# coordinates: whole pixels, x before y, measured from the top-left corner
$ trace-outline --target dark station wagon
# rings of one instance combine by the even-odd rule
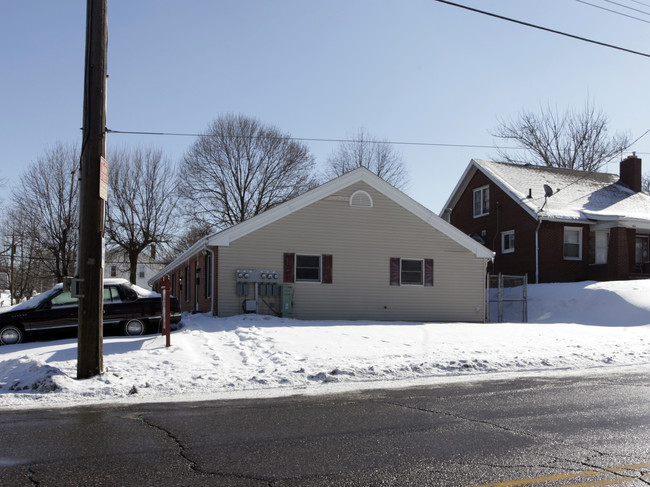
[[[78,300],[68,291],[64,291],[62,284],[58,284],[51,289],[8,310],[0,313],[0,345],[21,343],[26,335],[41,332],[69,330],[78,327]],[[124,279],[105,279],[104,284],[104,306],[103,325],[108,330],[112,329],[126,335],[139,335],[160,330],[162,304],[160,294],[139,287]],[[172,326],[181,320],[181,310],[177,299],[172,296],[170,304]]]

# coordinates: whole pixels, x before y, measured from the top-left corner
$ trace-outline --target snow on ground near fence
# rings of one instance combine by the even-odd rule
[[[407,323],[360,321],[303,321],[253,315],[219,318],[199,314],[184,317],[184,328],[172,334],[172,347],[166,348],[163,336],[111,337],[104,340],[104,373],[96,378],[76,381],[76,340],[62,340],[0,347],[0,407],[44,407],[123,402],[148,402],[284,395],[295,393],[327,393],[335,391],[455,380],[489,378],[500,372],[517,373],[583,369],[597,367],[650,364],[650,280],[638,281],[533,285],[529,287],[529,323],[474,324],[468,323]]]

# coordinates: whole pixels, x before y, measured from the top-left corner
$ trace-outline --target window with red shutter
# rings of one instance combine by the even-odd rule
[[[284,253],[284,267],[283,271],[284,277],[283,275],[284,282],[289,283],[294,283],[294,271],[295,253]]]
[[[326,284],[330,284],[333,282],[332,275],[333,258],[332,255],[324,254],[322,256],[322,283]]]

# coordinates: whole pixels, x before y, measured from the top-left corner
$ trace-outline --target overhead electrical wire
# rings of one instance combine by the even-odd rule
[[[326,138],[315,138],[284,136],[274,137],[278,139],[306,142],[324,142],[347,143],[358,143],[363,142],[375,144],[433,147],[447,147],[468,148],[491,149],[514,150],[524,150],[527,148],[519,147],[471,144],[434,143],[426,142],[413,142],[401,141],[379,140],[362,140],[348,139]],[[114,134],[133,135],[164,136],[195,137],[214,137],[210,134],[190,133],[156,132],[112,130],[107,128],[105,132]],[[629,145],[626,149],[630,147],[650,131],[649,129],[642,135]],[[244,137],[242,136],[229,136],[232,137]],[[647,154],[640,151],[639,154]],[[526,161],[517,161],[521,163]],[[263,138],[270,138],[266,136]]]
[[[643,10],[638,9],[616,2],[612,0],[603,0],[606,2],[612,4],[631,10],[647,15],[650,15],[650,13]]]
[[[352,143],[365,142],[377,144],[417,146],[451,147],[470,148],[503,149],[512,150],[517,150],[523,148],[515,147],[502,147],[490,145],[461,144],[441,143],[415,142],[375,140],[334,139],[336,138],[312,138],[284,136],[274,137],[278,139],[306,142],[321,142]],[[182,133],[152,132],[138,131],[125,131],[106,129],[107,133],[134,135],[169,136],[198,137],[212,137],[212,134]],[[243,137],[241,136],[230,136],[233,137]],[[263,138],[269,138],[267,135]]]
[[[560,35],[582,41],[637,55],[650,58],[650,54],[625,48],[618,46],[587,38],[549,28],[511,18],[471,7],[446,0],[432,0],[434,1],[489,16],[529,27]]]
[[[584,0],[576,0],[577,2],[588,5],[592,7],[600,9],[605,11],[636,20],[647,23],[650,23],[650,21],[643,19],[614,10],[591,3]]]

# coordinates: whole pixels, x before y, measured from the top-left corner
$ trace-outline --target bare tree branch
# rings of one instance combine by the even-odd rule
[[[591,102],[587,102],[581,111],[569,110],[561,114],[549,106],[540,109],[539,113],[522,111],[517,120],[501,121],[492,135],[499,138],[515,142],[518,146],[525,150],[515,156],[507,150],[499,150],[499,156],[507,162],[530,164],[589,171],[595,171],[621,154],[630,144],[630,137],[626,135],[608,133],[608,118],[601,112],[596,110]]]
[[[161,151],[153,148],[144,149],[138,148],[130,151],[123,149],[111,154],[109,164],[109,197],[107,207],[106,235],[112,248],[122,250],[128,258],[130,279],[131,283],[136,283],[138,258],[144,249],[151,245],[167,246],[172,240],[172,221],[178,197],[177,193],[174,170],[170,162],[164,160]]]
[[[202,137],[198,138],[186,154],[181,164],[180,192],[189,209],[188,213],[198,228],[225,228],[243,221],[302,193],[316,185],[316,180],[312,175],[314,163],[313,158],[305,145],[291,140],[274,127],[263,125],[257,120],[240,115],[225,115],[215,120]]]
[[[325,172],[325,179],[332,179],[359,167],[365,167],[386,181],[399,189],[403,189],[408,181],[408,175],[401,155],[386,141],[381,141],[368,134],[362,127],[352,136],[350,141],[341,143],[336,150],[331,153],[327,161],[328,166]]]

